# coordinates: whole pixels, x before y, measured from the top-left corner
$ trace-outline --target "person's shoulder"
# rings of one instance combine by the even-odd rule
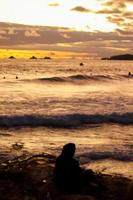
[[[73,162],[77,165],[79,165],[79,161],[75,159],[73,159]]]
[[[64,159],[61,155],[57,157],[56,162],[57,163],[63,162],[64,160]]]

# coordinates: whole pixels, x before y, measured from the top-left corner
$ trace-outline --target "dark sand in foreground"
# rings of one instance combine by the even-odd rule
[[[35,155],[30,157],[24,156],[19,157],[12,160],[0,163],[0,199],[3,200],[82,200],[131,200],[133,197],[133,181],[129,179],[125,178],[121,176],[114,176],[102,174],[94,174],[100,178],[102,184],[105,186],[103,190],[100,191],[99,195],[95,195],[95,192],[91,193],[91,190],[89,193],[89,187],[83,188],[83,190],[80,194],[76,195],[63,195],[58,192],[55,187],[52,181],[53,172],[55,160],[55,157],[50,155],[44,154],[39,155]]]

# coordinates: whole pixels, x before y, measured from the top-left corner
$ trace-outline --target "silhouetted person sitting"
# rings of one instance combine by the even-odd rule
[[[57,158],[55,168],[54,177],[54,181],[56,185],[58,190],[63,193],[67,193],[71,194],[78,193],[80,188],[80,179],[81,169],[77,160],[73,158],[73,157],[75,153],[75,144],[73,143],[69,143],[65,145],[64,146],[61,155]]]
[[[80,169],[79,163],[75,158],[74,160],[74,156],[76,148],[74,143],[69,143],[65,145],[64,146],[62,152],[56,160],[54,175],[54,179],[53,180],[59,192],[65,194],[92,194],[96,196],[98,195],[99,197],[100,192],[104,189],[102,183],[101,177],[98,177],[91,169],[89,170],[85,170],[81,168]]]

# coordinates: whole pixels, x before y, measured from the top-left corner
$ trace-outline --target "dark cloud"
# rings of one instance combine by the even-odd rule
[[[73,8],[72,7],[71,11],[84,12],[84,13],[91,12],[93,11],[91,10],[81,6],[77,6]]]
[[[61,51],[69,51],[85,53],[92,53],[97,54],[100,56],[107,56],[113,53],[121,53],[121,51],[126,53],[128,48],[128,53],[133,49],[132,41],[133,37],[131,29],[127,29],[123,30],[118,28],[115,32],[104,33],[99,31],[95,32],[87,32],[75,31],[68,28],[53,27],[33,26],[29,26],[16,24],[0,23],[0,48],[9,49],[36,49],[40,50]]]

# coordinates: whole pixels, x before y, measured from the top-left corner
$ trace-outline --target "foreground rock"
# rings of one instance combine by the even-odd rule
[[[64,195],[59,193],[56,188],[52,181],[55,158],[53,156],[45,154],[41,155],[37,155],[30,157],[20,157],[8,162],[1,163],[0,168],[0,199],[3,200],[131,200],[133,196],[133,181],[123,177],[99,174],[94,173],[99,179],[104,187],[100,192],[99,190],[99,195],[95,195],[95,191],[91,192],[88,185],[84,186],[80,194],[74,195],[68,195],[70,194]]]

